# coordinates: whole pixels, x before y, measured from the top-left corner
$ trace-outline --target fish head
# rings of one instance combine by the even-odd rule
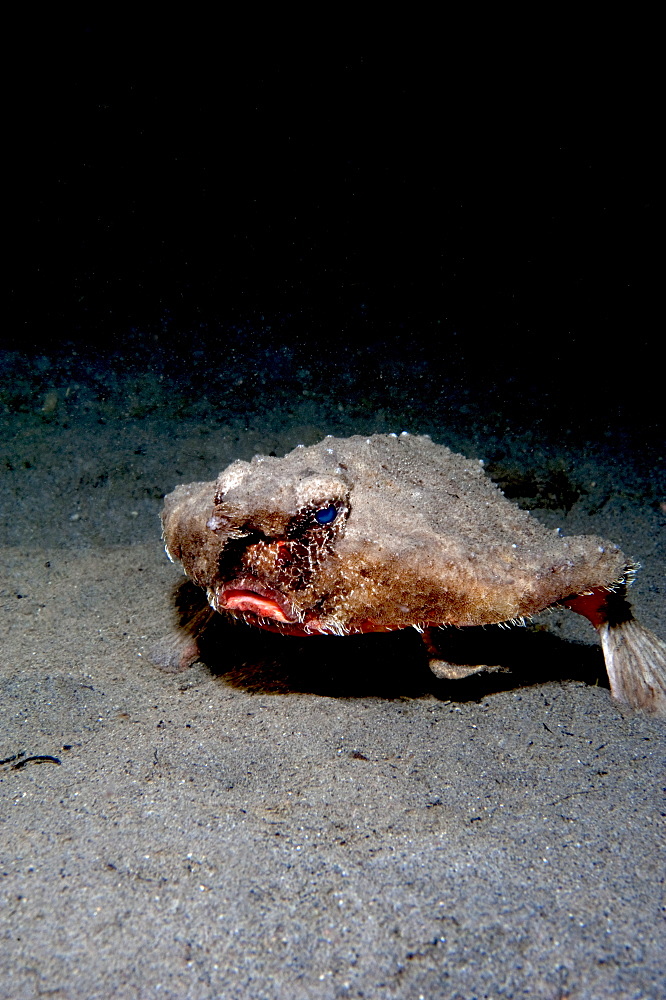
[[[278,459],[258,455],[251,462],[235,461],[212,483],[179,487],[166,498],[162,517],[167,554],[181,562],[190,579],[206,590],[210,604],[216,611],[230,613],[255,625],[296,632],[323,631],[322,609],[337,585],[338,571],[334,554],[336,542],[344,535],[351,508],[350,485],[342,475],[313,469],[304,464],[285,478]]]

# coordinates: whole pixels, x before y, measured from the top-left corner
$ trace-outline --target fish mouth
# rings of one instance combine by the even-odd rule
[[[279,592],[269,587],[252,577],[244,577],[216,586],[214,597],[216,610],[230,612],[241,615],[248,614],[286,624],[298,623],[300,619],[290,602]]]

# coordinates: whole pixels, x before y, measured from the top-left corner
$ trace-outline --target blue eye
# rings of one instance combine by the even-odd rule
[[[337,514],[337,508],[333,505],[321,509],[315,513],[315,520],[322,525],[330,524],[335,518]]]

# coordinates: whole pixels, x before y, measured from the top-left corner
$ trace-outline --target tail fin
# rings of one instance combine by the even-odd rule
[[[632,706],[653,714],[666,717],[666,643],[634,619],[629,612],[629,616],[620,621],[616,616],[597,626],[601,641],[613,697]]]
[[[653,714],[666,717],[666,643],[634,619],[630,605],[626,599],[626,582],[631,582],[634,567],[630,567],[624,580],[619,581],[613,589],[599,588],[565,599],[562,603],[588,619],[599,632],[613,697],[620,701]]]

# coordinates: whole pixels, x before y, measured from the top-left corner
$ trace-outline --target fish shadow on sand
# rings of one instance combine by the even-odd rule
[[[429,694],[446,701],[477,701],[490,694],[553,681],[573,681],[609,688],[601,647],[563,639],[539,625],[506,629],[495,626],[437,630],[437,640],[449,662],[488,664],[490,669],[459,680],[438,679],[429,669],[427,653],[419,635],[414,629],[340,637],[317,635],[305,638],[275,634],[216,614],[198,639],[201,661],[222,681],[247,692],[267,694],[306,693],[339,698],[375,697],[380,698],[418,697]]]

